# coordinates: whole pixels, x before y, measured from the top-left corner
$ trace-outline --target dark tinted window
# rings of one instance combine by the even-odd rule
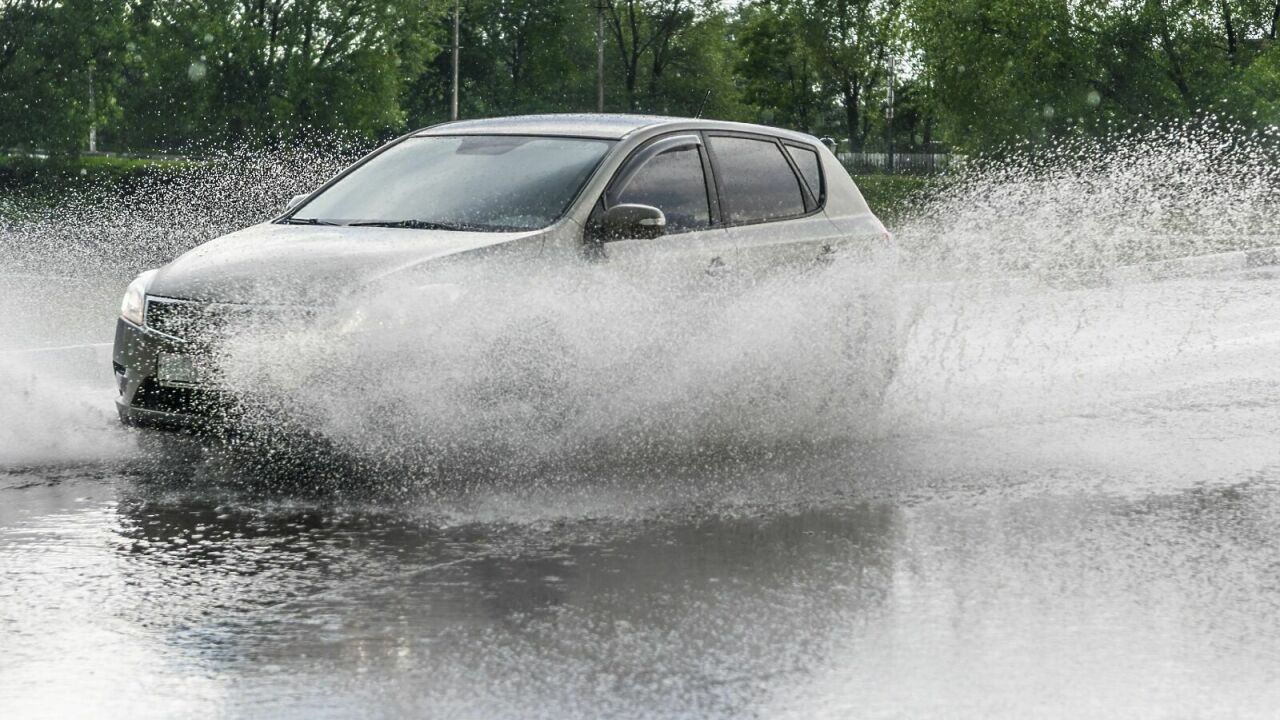
[[[815,200],[820,200],[822,191],[821,176],[818,154],[814,150],[788,145],[787,149],[796,165],[799,169]]]
[[[668,232],[706,228],[710,223],[709,203],[700,152],[696,147],[666,152],[650,159],[638,170],[618,196],[617,202],[649,205],[661,209],[666,216]]]
[[[713,137],[710,141],[714,152],[727,218],[730,222],[743,222],[800,215],[806,211],[799,181],[779,147],[774,142],[735,137]]]

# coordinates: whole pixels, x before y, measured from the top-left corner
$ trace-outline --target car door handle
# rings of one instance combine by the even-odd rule
[[[706,274],[711,277],[721,277],[726,275],[731,272],[731,268],[721,257],[717,256],[711,259],[705,271]]]

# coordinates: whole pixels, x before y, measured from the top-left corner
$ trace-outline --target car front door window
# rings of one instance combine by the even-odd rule
[[[624,188],[617,195],[617,203],[649,205],[661,209],[666,217],[668,234],[709,228],[711,219],[709,201],[700,148],[691,147],[667,151],[650,159],[632,175]]]

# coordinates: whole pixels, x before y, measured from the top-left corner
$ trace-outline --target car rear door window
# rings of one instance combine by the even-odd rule
[[[651,158],[635,173],[617,197],[617,203],[650,205],[659,209],[666,215],[668,233],[708,228],[710,224],[710,209],[706,182],[700,150],[696,147],[669,151]]]
[[[815,201],[819,201],[822,196],[822,180],[818,155],[815,150],[792,145],[786,145],[787,150],[798,168]]]
[[[751,222],[797,216],[806,213],[805,203],[799,180],[779,146],[774,141],[731,136],[713,136],[710,140],[720,186],[721,199],[725,207],[727,220],[732,223]]]

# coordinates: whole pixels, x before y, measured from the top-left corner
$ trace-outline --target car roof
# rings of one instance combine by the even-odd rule
[[[651,115],[615,114],[584,114],[540,114],[457,121],[442,123],[416,132],[413,136],[498,134],[505,135],[538,135],[580,137],[620,140],[639,130],[668,127],[673,130],[688,129],[702,129],[765,133],[813,143],[817,139],[805,134],[778,128],[742,123]]]

